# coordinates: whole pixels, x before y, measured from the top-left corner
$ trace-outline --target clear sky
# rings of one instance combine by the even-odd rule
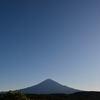
[[[96,90],[100,91],[100,0],[0,0],[0,91],[11,90],[23,88],[31,86],[37,84],[42,81],[46,79],[50,78],[60,83],[77,89],[88,90]]]

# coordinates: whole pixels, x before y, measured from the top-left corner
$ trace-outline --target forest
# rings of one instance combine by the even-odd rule
[[[20,92],[7,91],[9,92],[2,94],[0,94],[0,100],[100,100],[100,92],[91,92],[93,91],[89,92],[78,92],[71,94],[24,94]]]

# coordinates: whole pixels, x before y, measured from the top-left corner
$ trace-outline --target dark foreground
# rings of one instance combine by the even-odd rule
[[[25,94],[25,95],[20,92],[15,93],[11,91],[10,91],[5,94],[0,94],[0,100],[100,100],[100,92],[79,92],[72,94],[47,94],[49,95],[45,94],[47,95],[43,94],[38,95],[40,94]]]

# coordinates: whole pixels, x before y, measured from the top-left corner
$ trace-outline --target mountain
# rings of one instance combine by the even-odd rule
[[[70,94],[73,93],[81,91],[76,89],[75,89],[62,85],[57,82],[54,81],[50,79],[48,79],[34,86],[28,87],[23,89],[17,90],[15,91],[19,91],[25,94],[34,94],[32,93],[37,94],[47,94],[60,93]]]

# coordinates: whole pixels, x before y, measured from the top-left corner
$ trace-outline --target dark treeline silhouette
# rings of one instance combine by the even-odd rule
[[[0,100],[100,100],[100,92],[78,92],[71,94],[23,94],[20,92],[14,92],[10,91],[4,94],[0,94]]]

